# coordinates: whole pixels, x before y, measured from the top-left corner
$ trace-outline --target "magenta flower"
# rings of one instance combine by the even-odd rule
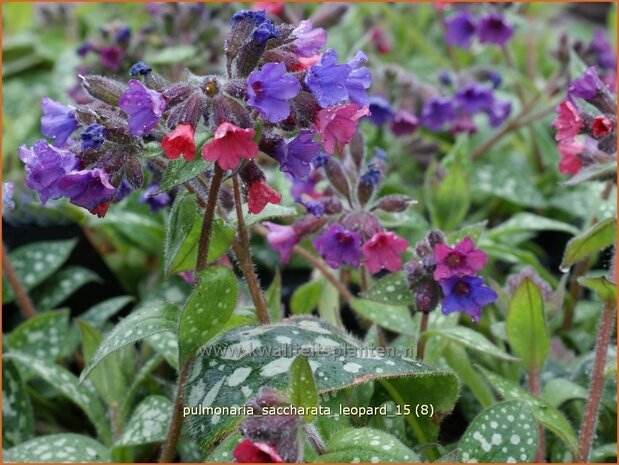
[[[312,131],[302,130],[296,137],[288,141],[282,140],[277,144],[275,152],[275,158],[280,162],[280,171],[287,173],[295,179],[306,179],[311,170],[311,162],[319,155],[321,146],[319,142],[314,142],[313,139],[316,134]]]
[[[555,137],[557,141],[561,141],[565,139],[571,139],[579,134],[584,122],[583,118],[582,118],[576,105],[568,100],[563,101],[557,109],[557,117],[553,123],[553,125],[557,130]]]
[[[315,125],[323,141],[325,151],[329,154],[333,154],[335,150],[342,152],[346,144],[350,142],[356,130],[359,118],[369,115],[369,111],[367,107],[362,108],[355,104],[346,104],[327,108],[319,111],[316,116]]]
[[[452,276],[452,277],[440,280],[439,283],[443,292],[442,309],[443,314],[447,315],[456,312],[461,312],[470,315],[475,322],[479,321],[481,317],[481,311],[483,307],[495,301],[498,297],[495,291],[484,285],[482,278],[471,276]]]
[[[293,45],[297,54],[302,57],[309,58],[319,53],[319,50],[325,46],[327,38],[327,32],[322,28],[314,28],[313,23],[309,20],[304,20],[293,30],[292,35],[294,38]]]
[[[205,160],[210,161],[217,162],[220,168],[224,170],[237,168],[242,158],[247,160],[255,158],[258,152],[258,146],[253,140],[255,133],[254,129],[246,129],[240,128],[228,122],[224,122],[218,126],[212,139],[202,147],[202,155]]]
[[[72,134],[78,128],[78,123],[74,109],[51,99],[43,96],[41,104],[42,114],[41,121],[41,131],[43,135],[54,140],[54,145],[60,147],[64,146]]]
[[[464,49],[468,49],[475,35],[477,27],[476,20],[467,11],[463,9],[445,19],[444,23],[446,32],[445,35],[445,42],[449,45],[456,46]]]
[[[346,229],[342,226],[338,224],[333,224],[313,240],[313,246],[318,252],[332,268],[339,268],[343,263],[354,267],[358,266],[362,257],[361,242],[361,237],[358,233]]]
[[[237,445],[233,451],[233,455],[237,462],[242,463],[284,463],[283,459],[278,454],[275,448],[265,443],[257,442],[253,442],[247,439],[245,439]]]
[[[369,240],[364,243],[362,247],[365,260],[365,265],[372,274],[378,273],[381,269],[386,269],[392,272],[400,270],[402,266],[402,261],[399,255],[406,250],[409,244],[406,240],[398,236],[392,232],[376,232]]]
[[[411,134],[414,132],[419,125],[419,121],[417,117],[413,114],[406,110],[400,108],[395,114],[390,127],[392,132],[398,137]]]
[[[115,192],[115,188],[109,183],[109,174],[99,168],[95,168],[89,170],[73,171],[60,178],[58,182],[58,186],[63,195],[69,198],[72,204],[83,207],[92,212],[98,214],[99,209],[97,208],[110,202]]]
[[[474,275],[485,266],[488,258],[486,254],[481,250],[475,249],[475,245],[470,237],[466,237],[452,248],[445,244],[437,244],[434,249],[434,257],[437,265],[433,275],[434,279],[438,280],[455,276],[470,275]]]
[[[561,156],[561,159],[559,163],[559,171],[564,174],[569,175],[577,174],[582,169],[582,159],[578,156],[585,151],[585,145],[574,139],[564,139],[558,143],[558,150]]]
[[[500,46],[504,46],[510,39],[513,33],[513,28],[509,25],[501,14],[495,13],[490,13],[480,19],[477,30],[480,43],[490,43]]]
[[[269,231],[267,235],[267,241],[273,250],[274,250],[280,254],[280,260],[282,264],[288,263],[294,246],[298,243],[300,239],[292,226],[284,226],[269,222],[264,222],[263,224]]]
[[[297,96],[301,88],[301,84],[293,75],[286,72],[286,66],[282,63],[267,63],[259,70],[255,70],[248,76],[247,83],[248,104],[259,112],[264,118],[273,123],[279,123],[288,117],[290,113],[290,107],[288,100]]]
[[[140,82],[136,80],[130,80],[127,89],[122,95],[118,105],[128,116],[128,124],[130,133],[135,136],[141,136],[148,135],[159,122],[166,107],[166,100],[157,92],[147,88]]]
[[[100,51],[100,60],[102,65],[107,68],[113,71],[117,71],[120,69],[124,55],[123,49],[113,45],[103,47]]]

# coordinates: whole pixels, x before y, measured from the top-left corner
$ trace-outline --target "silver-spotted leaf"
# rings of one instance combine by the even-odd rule
[[[363,296],[366,299],[377,302],[386,304],[395,305],[412,306],[413,302],[412,295],[409,288],[405,271],[400,271],[388,275],[375,282]]]
[[[165,397],[152,395],[146,398],[136,407],[125,427],[122,435],[115,445],[118,446],[139,445],[160,442],[165,440],[172,417],[173,406],[172,401]]]
[[[48,462],[55,463],[68,462],[72,463],[81,462],[91,463],[96,462],[108,462],[111,460],[109,450],[100,443],[89,437],[81,435],[69,433],[63,434],[54,434],[37,437],[10,449],[3,451],[3,462],[18,462],[35,463]]]
[[[68,310],[58,310],[41,313],[17,326],[11,333],[6,336],[6,342],[9,347],[16,350],[40,359],[54,360],[58,358],[62,355],[64,346],[68,331]]]
[[[3,397],[2,412],[2,429],[3,447],[6,448],[19,444],[29,439],[34,435],[33,414],[33,410],[27,390],[18,370],[14,363],[7,359],[2,366],[2,393]]]
[[[382,327],[394,332],[411,336],[416,336],[417,334],[415,330],[410,312],[407,306],[386,304],[364,299],[355,299],[351,302],[351,306],[358,314]]]
[[[454,327],[447,327],[434,329],[423,334],[423,338],[430,338],[434,336],[441,336],[446,338],[469,349],[477,351],[506,360],[514,361],[518,359],[512,356],[496,346],[482,334],[469,328],[462,326],[456,326]]]
[[[61,270],[52,276],[34,290],[31,295],[35,308],[39,311],[49,310],[55,308],[83,286],[89,283],[96,282],[101,282],[101,278],[95,273],[85,268],[77,266],[72,266]]]

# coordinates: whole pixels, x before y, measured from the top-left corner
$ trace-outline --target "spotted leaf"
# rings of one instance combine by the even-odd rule
[[[165,440],[167,432],[172,416],[173,407],[172,403],[168,398],[161,396],[149,396],[138,405],[127,423],[120,439],[116,442],[115,446],[120,446],[137,445],[161,442]]]
[[[68,330],[68,310],[60,310],[58,311],[52,311],[39,314],[21,324],[6,336],[6,343],[11,348],[40,359],[56,360],[61,356]]]
[[[3,447],[7,448],[21,443],[30,438],[34,435],[33,414],[33,410],[31,402],[24,383],[14,363],[9,360],[5,360],[2,366],[2,392],[3,396],[2,413],[2,429]]]
[[[423,333],[423,337],[428,338],[435,336],[440,336],[448,339],[469,349],[477,351],[506,360],[514,361],[518,359],[510,355],[496,346],[480,333],[463,326],[439,328]]]
[[[306,357],[299,356],[291,364],[289,386],[290,400],[294,405],[311,408],[319,406],[318,398],[318,394],[311,368]],[[308,413],[305,417],[305,421],[309,423],[313,420],[314,416]]]
[[[55,308],[83,286],[89,283],[96,282],[101,282],[101,278],[95,273],[83,267],[76,266],[65,268],[52,276],[39,286],[31,293],[35,308],[39,311],[43,311]]]
[[[110,453],[102,444],[89,437],[81,435],[68,433],[70,434],[55,434],[37,437],[10,449],[3,451],[3,462],[50,462],[54,463],[67,462],[110,462]]]
[[[351,303],[352,308],[361,316],[368,319],[373,322],[382,327],[397,333],[412,336],[416,336],[412,319],[408,308],[404,306],[381,303],[363,299],[354,299]]]
[[[365,293],[364,297],[369,300],[386,304],[412,306],[413,304],[412,295],[409,289],[406,274],[403,270],[399,272],[392,273],[379,280]]]

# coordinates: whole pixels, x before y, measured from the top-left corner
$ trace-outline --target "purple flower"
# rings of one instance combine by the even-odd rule
[[[492,85],[494,89],[496,89],[500,86],[502,82],[502,78],[501,74],[496,71],[492,70],[488,70],[486,76],[487,79],[492,82]]]
[[[109,176],[106,172],[99,168],[89,169],[90,170],[74,171],[69,173],[61,177],[58,182],[58,186],[63,195],[69,198],[72,204],[83,207],[91,211],[95,210],[102,204],[109,202],[114,195],[115,189],[109,182]]]
[[[314,131],[303,130],[294,138],[288,141],[281,140],[276,147],[275,158],[280,162],[280,171],[287,173],[295,179],[306,179],[311,170],[310,162],[311,164],[320,152],[321,146],[320,142],[314,142],[313,139],[315,135]]]
[[[495,301],[498,297],[495,291],[484,285],[482,278],[471,276],[455,276],[445,279],[441,279],[439,282],[443,292],[442,311],[445,315],[455,312],[461,312],[469,314],[476,323],[481,319],[481,308]]]
[[[370,114],[367,118],[376,126],[380,127],[392,120],[395,114],[388,101],[383,97],[379,95],[369,96],[369,106]]]
[[[14,182],[4,182],[2,186],[2,214],[11,211],[15,209],[15,204],[13,200],[14,190]]]
[[[77,47],[76,52],[78,56],[83,57],[87,55],[91,50],[92,52],[92,44],[90,41],[86,41]]]
[[[257,26],[263,23],[266,19],[266,14],[265,10],[256,11],[248,10],[240,10],[233,15],[231,19],[231,25],[234,25],[241,21],[250,20]]]
[[[417,117],[408,111],[402,109],[397,111],[391,123],[391,130],[397,137],[405,135],[412,134],[419,125],[419,121]]]
[[[318,218],[322,216],[325,211],[325,207],[322,201],[304,200],[299,198],[295,201],[304,206],[309,213]]]
[[[119,102],[119,107],[128,115],[128,124],[130,133],[135,136],[139,136],[148,135],[159,122],[166,107],[165,99],[157,92],[147,88],[140,82],[136,80],[130,80],[127,89],[122,95]]]
[[[267,63],[259,70],[253,71],[248,77],[247,82],[248,104],[253,108],[259,111],[264,118],[273,123],[277,123],[282,121],[288,117],[290,113],[290,107],[288,100],[295,97],[301,89],[301,85],[297,79],[292,75],[287,73],[284,63]]]
[[[595,55],[597,63],[602,69],[614,71],[617,65],[617,61],[616,54],[605,33],[603,30],[597,30],[589,46],[589,50]]]
[[[379,184],[381,180],[382,176],[381,171],[377,169],[373,163],[370,163],[367,168],[367,170],[360,178],[363,182],[369,185],[375,186]]]
[[[26,185],[30,188],[36,190],[39,194],[42,205],[46,203],[48,199],[57,199],[63,196],[63,192],[58,188],[58,180],[68,172],[77,168],[79,163],[75,154],[67,150],[63,150],[52,146],[45,141],[42,140],[35,143],[31,150],[24,146],[19,147],[18,151],[20,159],[25,163],[25,169],[27,174],[26,181]]]
[[[372,81],[370,72],[367,67],[363,66],[368,60],[366,55],[363,52],[359,51],[348,64],[351,69],[351,71],[346,81],[346,88],[348,92],[348,96],[351,101],[360,105],[361,106],[367,106],[369,102],[367,91],[371,85]]]
[[[455,95],[454,101],[457,109],[466,113],[473,114],[483,110],[487,110],[491,108],[494,102],[494,98],[491,90],[484,86],[476,84],[468,84],[459,90]]]
[[[315,168],[319,168],[323,166],[328,162],[329,156],[326,152],[322,151],[320,151],[320,152],[313,161],[312,164]]]
[[[569,96],[581,98],[587,100],[593,99],[597,94],[597,93],[603,89],[603,84],[599,77],[595,65],[587,68],[582,77],[573,80],[568,89]]]
[[[145,76],[152,71],[152,68],[141,61],[139,61],[131,66],[130,71],[130,76],[134,77],[139,75],[144,76]]]
[[[47,97],[43,97],[41,106],[43,115],[41,118],[41,131],[43,135],[54,140],[54,145],[60,147],[64,146],[71,135],[78,128],[78,123],[74,109],[51,99]]]
[[[343,102],[348,98],[348,91],[346,86],[348,77],[351,71],[350,66],[345,64],[337,64],[338,57],[337,52],[333,49],[328,49],[322,56],[320,62],[310,68],[306,75],[305,82],[308,87],[319,103],[323,108]]]
[[[122,26],[116,31],[115,36],[115,41],[118,43],[128,42],[130,40],[132,33],[131,28],[127,26]]]
[[[123,51],[119,47],[112,45],[101,48],[100,52],[100,60],[102,65],[108,68],[113,71],[116,71],[120,69],[122,61],[124,55]]]
[[[501,14],[495,13],[490,13],[481,18],[478,27],[478,35],[481,43],[491,43],[500,46],[504,46],[510,39],[513,33],[513,28],[509,25]]]
[[[475,19],[465,10],[461,10],[456,13],[446,18],[444,23],[446,31],[445,36],[445,40],[448,45],[459,47],[463,49],[468,49],[475,35],[477,27]]]
[[[292,226],[284,226],[268,222],[262,223],[269,231],[267,235],[267,241],[273,250],[274,250],[280,254],[281,263],[286,264],[289,260],[294,246],[298,243],[300,239]]]
[[[302,20],[299,24],[292,32],[292,36],[295,37],[293,44],[296,53],[300,56],[308,58],[318,54],[319,50],[325,46],[327,38],[327,32],[322,28],[314,28],[313,23],[309,20]]]
[[[421,120],[423,125],[429,129],[435,131],[440,131],[446,123],[450,122],[455,119],[456,115],[453,103],[451,99],[438,97],[427,100],[424,104],[421,113]]]
[[[96,149],[100,148],[103,143],[105,139],[105,129],[103,126],[96,124],[91,124],[84,129],[80,136],[81,142],[81,146],[82,150]]]
[[[279,37],[279,33],[271,21],[265,21],[255,29],[252,35],[253,40],[259,45],[264,45],[268,40]]]
[[[495,128],[501,126],[503,123],[509,116],[511,112],[511,103],[508,101],[504,101],[494,100],[492,105],[486,112],[489,118],[489,122],[491,127]]]
[[[313,240],[313,246],[318,252],[332,268],[339,268],[343,263],[354,267],[358,267],[362,257],[361,242],[361,237],[358,233],[346,229],[342,226],[338,224],[333,224]]]
[[[140,203],[149,205],[151,212],[156,212],[162,208],[166,207],[170,204],[172,200],[170,195],[168,192],[156,193],[159,189],[159,184],[154,183],[150,185],[143,193],[140,199]]]

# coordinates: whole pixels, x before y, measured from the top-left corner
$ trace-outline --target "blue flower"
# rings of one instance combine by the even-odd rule
[[[378,127],[382,126],[388,122],[392,120],[395,115],[395,111],[391,107],[388,101],[383,97],[379,95],[376,95],[369,97],[369,106],[370,114],[368,117],[373,124]]]
[[[501,101],[495,100],[490,108],[486,112],[488,116],[491,127],[495,128],[503,124],[503,123],[509,116],[511,112],[511,103],[508,101]]]
[[[469,48],[477,30],[476,20],[465,10],[461,10],[445,19],[444,23],[446,31],[445,36],[445,40],[447,44],[465,49]]]
[[[145,76],[152,71],[152,68],[141,61],[140,61],[136,63],[130,68],[130,76],[134,77],[139,75],[144,76]]]
[[[459,90],[455,95],[454,101],[458,110],[469,114],[473,114],[483,110],[487,110],[491,108],[494,102],[494,98],[491,89],[478,84],[468,84]]]
[[[421,113],[421,121],[424,126],[433,131],[439,131],[443,128],[445,124],[454,120],[456,115],[453,103],[451,99],[438,97],[427,100],[424,104]]]
[[[121,96],[118,106],[127,114],[129,131],[133,136],[141,136],[148,135],[159,122],[166,107],[166,102],[162,95],[146,87],[140,82],[136,80],[130,80],[127,89]]]
[[[481,317],[481,311],[483,307],[497,300],[497,295],[495,291],[484,285],[482,278],[471,276],[456,276],[440,280],[439,283],[443,291],[442,312],[446,315],[455,312],[461,312],[470,315],[474,321],[478,322]]]
[[[340,103],[348,99],[347,80],[352,70],[349,65],[337,63],[338,55],[334,49],[328,49],[322,56],[320,62],[310,68],[306,75],[305,82],[308,87],[322,108]]]
[[[509,25],[501,14],[497,13],[490,13],[481,18],[477,30],[480,42],[481,43],[490,43],[500,46],[504,46],[510,39],[513,33],[513,28]]]
[[[91,124],[84,129],[80,136],[81,142],[81,146],[82,150],[94,149],[95,150],[101,147],[105,139],[105,129],[103,126],[96,124]]]
[[[45,136],[53,139],[56,146],[60,147],[64,146],[72,134],[78,128],[78,123],[74,109],[51,99],[47,97],[43,97],[41,106],[43,115],[41,118],[41,133]]]
[[[152,184],[144,191],[140,199],[140,203],[147,204],[150,208],[150,212],[156,212],[162,208],[166,207],[171,203],[172,199],[168,192],[156,193],[159,189],[159,184]]]
[[[271,22],[267,20],[258,26],[254,31],[252,35],[253,40],[259,45],[264,45],[268,40],[279,37],[279,33],[275,27]]]
[[[595,66],[592,66],[586,69],[582,77],[573,80],[568,88],[568,92],[570,96],[581,98],[587,100],[591,100],[602,90],[604,85],[599,77]]]
[[[288,100],[297,96],[301,88],[300,82],[292,75],[286,72],[286,66],[282,63],[267,63],[259,70],[255,70],[248,76],[247,83],[248,104],[253,108],[259,111],[264,118],[273,123],[277,123],[282,121],[288,117],[290,113],[290,107]]]
[[[346,229],[342,226],[338,224],[333,224],[313,240],[313,246],[318,252],[332,268],[339,268],[342,264],[346,264],[355,267],[359,266],[362,257],[361,242],[361,237],[358,233]]]
[[[275,153],[275,158],[280,162],[280,171],[287,173],[295,179],[306,179],[311,170],[311,165],[316,159],[320,153],[321,146],[320,142],[314,142],[313,139],[315,135],[314,131],[303,130],[294,138],[288,141],[283,140],[278,143]]]
[[[360,105],[361,106],[367,106],[369,102],[367,91],[371,85],[372,81],[371,75],[369,69],[363,65],[368,61],[367,57],[363,52],[359,51],[348,64],[351,70],[346,81],[346,88],[348,92],[348,96],[351,101]]]

